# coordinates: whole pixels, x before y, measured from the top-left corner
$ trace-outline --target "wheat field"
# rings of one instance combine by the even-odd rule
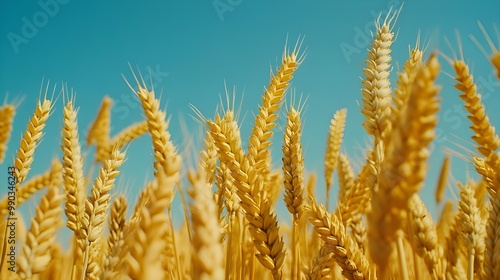
[[[424,50],[418,40],[397,76],[397,83],[393,87],[388,79],[392,73],[391,56],[396,12],[378,20],[363,70],[360,108],[365,120],[361,123],[372,142],[359,171],[353,168],[352,158],[341,150],[348,111],[340,108],[323,128],[329,131],[325,144],[324,170],[317,170],[325,179],[326,198],[317,195],[316,173],[306,176],[301,138],[304,103],[287,94],[295,72],[305,58],[300,39],[293,49],[285,46],[280,67],[272,74],[257,111],[248,141],[241,141],[239,113],[234,106],[220,106],[212,117],[204,115],[193,106],[194,114],[205,130],[203,145],[195,164],[190,166],[171,140],[168,113],[164,111],[158,94],[135,72],[129,84],[143,112],[144,120],[130,125],[115,135],[110,135],[112,98],[105,97],[85,138],[86,144],[96,148],[92,159],[82,155],[79,131],[78,110],[74,95],[66,87],[62,87],[63,108],[57,108],[54,95],[50,96],[48,84],[40,98],[16,152],[13,164],[8,168],[11,179],[9,193],[0,200],[1,221],[0,225],[1,279],[375,279],[500,279],[500,139],[490,122],[471,72],[462,52],[450,55]],[[435,138],[441,99],[436,81],[445,62],[452,67],[456,90],[467,112],[476,152],[464,156],[475,168],[481,179],[477,181],[456,182],[457,201],[447,201],[438,221],[434,221],[420,194],[428,170],[429,147]],[[144,185],[138,197],[132,198],[112,192],[131,142],[146,134],[150,136],[152,144],[154,179]],[[63,116],[60,138],[62,157],[54,160],[45,173],[27,177],[32,165],[41,161],[34,158],[35,151],[44,134],[45,124],[55,110],[62,110]],[[5,104],[0,107],[0,163],[7,168],[5,157],[17,105]],[[436,201],[440,202],[450,174],[450,159],[446,157],[442,165],[436,190]],[[15,210],[38,193],[42,193],[34,214],[28,222]],[[181,196],[184,212],[184,224],[174,227],[171,204],[176,196]],[[500,80],[500,51],[483,32],[492,50],[486,51],[496,74]],[[92,160],[100,167],[97,176],[91,179],[84,171],[85,163]],[[283,204],[290,213],[290,226],[277,215],[276,204]],[[55,238],[64,226],[72,233],[68,244],[62,244]],[[280,143],[282,154],[270,154],[271,143]],[[330,188],[338,192],[336,205],[329,205]],[[283,139],[272,137],[278,125],[283,127]],[[272,156],[282,159],[280,168],[272,167]],[[286,114],[285,124],[276,123],[281,112]],[[180,186],[181,182],[189,184],[185,193]],[[11,241],[18,247],[13,252]],[[10,228],[15,219],[15,231]]]

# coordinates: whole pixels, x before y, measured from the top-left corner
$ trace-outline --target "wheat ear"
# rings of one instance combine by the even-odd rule
[[[110,111],[113,101],[110,97],[106,96],[102,100],[101,107],[100,107],[96,117],[88,131],[86,141],[87,145],[95,144],[99,145],[100,144],[106,145],[108,141],[104,142],[100,142],[104,140],[109,140],[110,130],[110,117],[111,113]]]
[[[424,261],[433,279],[444,279],[444,274],[441,263],[443,255],[443,249],[438,242],[437,234],[432,218],[425,205],[418,195],[414,195],[409,202],[410,209],[409,222],[412,229],[413,241],[411,244],[414,250]]]
[[[127,259],[128,276],[134,279],[163,279],[164,274],[168,272],[176,271],[176,267],[171,267],[166,271],[163,270],[164,250],[166,246],[176,246],[173,244],[167,244],[166,237],[174,230],[170,228],[169,216],[166,212],[172,203],[175,184],[179,181],[179,171],[181,167],[181,161],[179,156],[168,156],[164,164],[170,168],[164,170],[163,165],[159,165],[159,169],[154,183],[148,185],[147,203],[142,207],[138,207],[140,212],[133,233],[129,235],[126,242],[130,244],[130,254]],[[173,275],[181,275],[179,269]],[[171,249],[175,255],[175,249]]]
[[[336,111],[330,123],[329,131],[327,139],[325,155],[324,164],[324,172],[326,183],[326,203],[328,208],[330,199],[329,198],[330,189],[333,183],[332,174],[336,166],[340,151],[340,147],[342,142],[343,134],[345,127],[346,118],[347,112],[346,108]]]
[[[219,239],[222,231],[219,222],[219,214],[217,210],[217,206],[211,191],[211,184],[207,182],[206,174],[204,169],[200,168],[197,174],[193,171],[188,172],[188,179],[193,187],[188,191],[193,200],[190,206],[193,231],[192,247],[193,251],[193,279],[223,279],[224,275],[223,260],[223,249]]]
[[[471,128],[474,133],[473,139],[478,145],[477,149],[481,154],[487,158],[492,157],[499,157],[494,153],[500,145],[500,139],[495,132],[495,128],[490,122],[488,117],[485,112],[485,107],[481,100],[481,96],[477,91],[477,87],[474,82],[473,76],[469,72],[468,65],[462,60],[455,60],[453,63],[453,67],[456,74],[456,80],[458,83],[454,86],[462,93],[460,97],[465,103],[464,107],[469,113],[468,117],[472,124]]]
[[[408,101],[413,106],[407,106],[398,124],[391,133],[390,144],[387,148],[385,159],[379,179],[379,190],[374,193],[371,200],[372,209],[368,214],[368,233],[370,249],[373,259],[378,265],[382,275],[387,264],[392,242],[397,239],[396,234],[402,227],[408,207],[408,202],[411,196],[419,190],[425,177],[426,167],[425,162],[430,154],[427,147],[435,135],[434,129],[437,124],[436,114],[439,109],[439,100],[437,96],[439,89],[434,83],[439,72],[439,64],[435,56],[431,56],[426,64],[419,67]]]
[[[300,113],[292,106],[288,110],[287,121],[282,149],[283,153],[282,162],[283,160],[283,183],[285,187],[284,201],[288,210],[292,215],[293,219],[292,223],[291,262],[291,279],[300,279],[300,236],[298,231],[299,221],[303,211],[304,197],[304,159],[302,151],[301,137],[302,133]]]
[[[61,210],[60,205],[65,196],[60,191],[60,186],[61,180],[53,180],[47,192],[41,199],[36,209],[36,216],[31,219],[31,226],[27,234],[26,242],[21,248],[18,263],[19,268],[18,273],[21,279],[31,279],[46,269],[51,259],[50,248],[53,244],[55,240],[58,227],[62,223],[61,218]]]
[[[84,260],[83,271],[84,278],[97,279],[100,272],[99,252],[101,249],[101,238],[110,198],[110,192],[114,185],[116,178],[120,173],[117,169],[124,163],[125,153],[120,152],[120,150],[116,149],[112,153],[111,158],[105,161],[104,166],[100,169],[98,177],[96,178],[92,187],[91,194],[86,200],[85,205],[85,211],[82,217],[80,231],[79,235],[83,243]]]
[[[382,23],[378,20],[375,22],[376,30],[375,37],[368,52],[368,60],[365,60],[366,68],[362,69],[366,79],[363,80],[362,99],[363,108],[362,112],[365,117],[363,125],[369,135],[373,135],[376,141],[381,140],[387,133],[390,129],[391,97],[391,87],[389,79],[391,55],[390,55],[394,34],[392,30],[394,26],[394,20],[397,13],[389,13]]]
[[[20,185],[24,182],[34,160],[34,153],[39,142],[43,135],[43,129],[50,114],[51,106],[51,101],[44,98],[42,104],[39,99],[35,111],[31,118],[27,128],[20,142],[20,146],[17,152],[17,156],[14,161],[15,185],[16,190],[18,190]],[[5,255],[3,253],[0,259],[0,272],[3,271]],[[1,243],[6,244],[7,235],[5,234]],[[7,227],[8,223],[5,223],[4,228],[4,233],[7,233]],[[14,201],[16,204],[17,196]],[[6,249],[5,248],[2,248],[2,252]],[[16,232],[20,235],[20,231]]]
[[[260,187],[255,184],[262,184],[262,181],[257,181],[257,174],[242,150],[240,142],[234,132],[234,130],[227,129],[225,135],[219,125],[212,121],[208,121],[211,133],[219,152],[220,160],[226,164],[231,171],[231,175],[235,179],[234,183],[237,189],[237,194],[241,200],[241,205],[245,212],[245,216],[249,224],[249,229],[254,241],[255,248],[260,252],[256,256],[259,261],[263,266],[271,271],[275,279],[282,279],[282,274],[281,269],[285,258],[284,245],[282,238],[280,234],[276,215],[273,212],[267,200],[263,200],[259,193]]]
[[[489,280],[498,279],[500,276],[500,243],[498,237],[500,234],[500,193],[498,189],[494,189],[490,187],[488,190],[490,194],[490,207],[488,219],[486,226],[486,235],[485,244],[486,248],[484,260],[484,272],[485,270],[484,278]],[[498,185],[495,186],[498,188]]]
[[[106,155],[106,150],[110,144],[109,142],[110,138],[111,112],[111,107],[114,101],[106,95],[102,100],[101,107],[100,107],[97,115],[88,132],[86,141],[87,145],[96,144],[96,160],[100,160],[103,161]]]
[[[467,279],[473,279],[476,272],[478,277],[482,278],[485,247],[485,240],[486,234],[485,229],[481,220],[480,212],[477,206],[477,202],[474,196],[474,191],[472,182],[468,181],[466,186],[459,184],[460,190],[460,199],[458,207],[457,224],[463,243],[467,245],[468,262],[467,275]]]
[[[14,119],[16,107],[10,104],[6,104],[0,108],[0,164],[2,164],[4,160],[5,154],[7,150],[7,145],[9,141],[12,129],[12,124]]]
[[[317,205],[313,198],[311,198],[311,205],[305,208],[309,216],[309,220],[314,227],[314,229],[320,236],[330,251],[333,252],[335,260],[342,269],[342,274],[348,279],[370,279],[369,263],[365,257],[359,250],[356,244],[345,232],[345,228],[335,215],[330,215],[324,207],[323,205]]]
[[[449,201],[447,201],[444,205],[441,212],[439,219],[436,226],[436,230],[438,239],[438,243],[443,244],[445,244],[445,240],[449,235],[451,229],[451,225],[453,222],[456,214],[454,211],[454,207],[453,202]]]
[[[21,141],[19,150],[17,152],[17,156],[15,160],[17,186],[19,186],[25,179],[29,171],[34,160],[34,153],[38,143],[41,139],[43,135],[43,130],[46,122],[50,114],[52,104],[50,100],[44,99],[43,102],[38,101],[35,112],[30,121]]]
[[[260,177],[266,180],[271,168],[271,156],[268,148],[271,144],[270,139],[273,134],[272,130],[275,125],[275,121],[278,117],[277,112],[281,104],[294,73],[300,64],[301,60],[299,53],[299,48],[296,47],[290,54],[286,53],[286,46],[283,55],[283,60],[281,66],[276,75],[271,77],[271,80],[262,98],[262,104],[259,108],[259,112],[255,118],[255,124],[249,139],[248,152],[250,163]]]
[[[207,183],[213,184],[215,179],[215,174],[217,163],[217,150],[215,146],[214,141],[209,131],[206,131],[204,142],[205,148],[204,150],[200,152],[200,167],[203,168],[207,179]],[[221,194],[220,197],[224,197]]]
[[[314,280],[331,279],[332,272],[333,268],[336,264],[335,260],[334,255],[325,244],[319,251],[318,255],[313,259],[312,266],[309,272],[309,279]]]
[[[105,260],[102,271],[102,279],[107,279],[111,280],[120,275],[120,273],[124,268],[126,257],[126,250],[122,250],[121,247],[126,246],[125,243],[124,230],[127,211],[127,201],[125,195],[121,195],[115,199],[112,205],[109,221],[109,235],[107,239],[108,249],[108,253]]]
[[[134,91],[138,97],[141,103],[148,125],[148,129],[152,139],[155,158],[156,160],[154,164],[155,175],[161,164],[166,171],[169,167],[165,166],[168,157],[179,157],[176,152],[176,149],[170,139],[171,136],[168,130],[169,123],[166,119],[166,113],[160,109],[160,103],[158,99],[156,99],[154,91],[149,91],[142,80],[142,84],[136,79],[138,90]],[[179,159],[173,159],[174,163]],[[129,85],[131,89],[133,88]]]
[[[83,165],[79,141],[77,118],[77,111],[73,106],[73,101],[69,100],[63,110],[64,116],[64,126],[62,132],[62,143],[61,147],[63,152],[63,177],[66,196],[65,205],[65,212],[68,219],[67,226],[78,236],[80,228],[81,219],[83,214],[85,205],[84,204],[85,195],[83,171]]]
[[[423,51],[420,50],[418,46],[419,43],[417,39],[417,44],[415,48],[411,50],[408,60],[404,64],[402,72],[398,73],[398,78],[396,82],[396,87],[394,90],[393,105],[391,108],[392,119],[393,127],[400,113],[407,104],[408,100],[415,77],[416,73],[417,73],[416,68],[422,61]]]
[[[444,195],[448,179],[450,167],[450,156],[446,155],[443,160],[443,162],[440,171],[436,188],[435,197],[437,203],[441,202],[442,199]]]
[[[302,152],[302,146],[300,142],[301,136],[301,126],[300,113],[291,106],[288,113],[283,145],[282,149],[283,153],[283,167],[285,192],[284,197],[285,204],[288,210],[293,216],[294,220],[299,220],[301,213],[302,215],[304,182],[304,158]]]

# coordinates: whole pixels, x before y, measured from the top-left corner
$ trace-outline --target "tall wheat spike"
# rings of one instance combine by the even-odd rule
[[[397,239],[396,234],[402,227],[402,222],[406,220],[406,214],[410,197],[419,190],[424,179],[426,171],[425,163],[429,155],[427,147],[436,135],[434,129],[437,124],[436,114],[439,109],[439,100],[437,96],[439,89],[434,83],[439,72],[439,64],[435,56],[431,56],[426,64],[419,67],[408,101],[413,106],[407,106],[396,128],[391,131],[391,136],[388,140],[389,145],[386,151],[386,157],[382,166],[382,172],[379,179],[379,190],[373,193],[371,204],[372,208],[368,215],[369,226],[368,231],[370,250],[373,259],[378,265],[382,274],[387,265],[391,249],[391,243]]]
[[[262,98],[262,104],[259,108],[259,112],[255,118],[255,123],[249,140],[248,151],[248,156],[250,163],[254,168],[258,176],[267,182],[271,167],[271,156],[268,148],[271,144],[270,139],[273,134],[272,130],[275,125],[275,121],[278,117],[277,111],[280,107],[294,73],[301,63],[300,46],[299,44],[290,54],[285,50],[283,54],[281,67],[276,74],[271,76],[271,80]]]
[[[326,194],[327,208],[328,208],[330,199],[329,198],[330,189],[332,185],[333,179],[332,181],[333,172],[337,164],[337,160],[339,156],[341,143],[342,143],[343,134],[345,127],[346,118],[347,112],[346,108],[336,111],[330,123],[329,131],[327,139],[324,164],[325,171],[326,189]]]
[[[99,253],[101,249],[102,240],[101,239],[110,199],[111,199],[110,192],[114,185],[116,178],[120,173],[117,169],[124,163],[125,154],[116,148],[112,153],[111,158],[105,161],[103,168],[100,168],[99,175],[95,180],[91,190],[91,195],[85,200],[85,211],[82,216],[80,231],[79,235],[82,241],[84,255],[83,272],[86,278],[97,279],[100,273],[100,268]]]

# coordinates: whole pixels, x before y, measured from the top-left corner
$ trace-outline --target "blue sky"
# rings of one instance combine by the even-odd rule
[[[157,93],[162,92],[162,102],[171,118],[170,130],[174,143],[184,152],[188,141],[199,138],[199,125],[191,119],[192,111],[188,104],[193,104],[207,117],[213,116],[225,83],[229,89],[236,88],[237,102],[242,101],[242,133],[245,147],[264,88],[268,84],[270,71],[278,67],[287,37],[290,49],[299,37],[304,36],[303,49],[307,51],[307,56],[295,75],[291,87],[298,93],[309,97],[304,113],[303,141],[307,171],[318,173],[318,195],[323,196],[323,157],[329,122],[336,110],[346,107],[348,112],[343,151],[349,154],[357,169],[362,159],[362,152],[371,141],[361,125],[363,118],[359,108],[362,71],[375,17],[386,14],[389,6],[400,7],[403,1],[259,1],[237,0],[197,1],[75,1],[67,0],[13,1],[0,0],[0,101],[7,95],[8,102],[24,97],[15,117],[14,129],[0,179],[6,182],[6,169],[19,145],[19,140],[34,109],[43,78],[59,88],[63,81],[76,92],[76,103],[79,108],[79,125],[82,145],[87,130],[96,113],[103,95],[107,95],[115,100],[112,112],[112,134],[142,119],[142,111],[123,78],[132,79],[129,63],[153,81]],[[489,62],[468,37],[471,33],[486,47],[486,42],[477,23],[481,22],[492,37],[496,38],[494,25],[499,26],[500,1],[405,1],[395,28],[398,37],[393,45],[393,86],[398,68],[407,58],[409,45],[414,46],[419,31],[427,54],[439,50],[448,55],[453,55],[444,38],[449,38],[453,47],[457,49],[455,30],[461,35],[465,58],[470,64],[484,98],[491,121],[496,127],[500,126],[500,112],[495,109],[500,102],[500,85]],[[451,148],[463,154],[472,149],[469,124],[451,77],[452,69],[441,56],[442,71],[440,78],[442,105],[437,139],[433,145],[428,176],[422,195],[435,217],[440,207],[434,203],[434,188],[445,148]],[[153,160],[149,137],[143,137],[129,147],[128,157],[118,181],[117,192],[126,189],[132,202],[146,180],[150,180]],[[35,155],[35,161],[29,177],[48,170],[51,157],[60,157],[60,139],[62,123],[62,98],[58,99],[45,131],[45,135]],[[463,181],[468,173],[474,175],[472,165],[455,156],[452,160],[452,176]],[[278,128],[274,137],[273,153],[274,167],[280,168],[282,134]],[[176,215],[181,215],[182,211],[176,199],[174,209]],[[283,203],[279,202],[280,216],[287,216]],[[33,213],[33,206],[28,204],[25,211]],[[284,116],[277,121],[283,128]],[[448,191],[447,197],[453,199],[452,191]],[[83,148],[91,154],[93,149]]]

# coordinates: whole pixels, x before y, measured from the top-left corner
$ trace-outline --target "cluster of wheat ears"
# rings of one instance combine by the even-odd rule
[[[460,194],[456,209],[450,201],[444,208],[439,221],[435,223],[419,195],[427,170],[430,144],[433,140],[440,106],[439,89],[435,82],[441,68],[435,53],[423,61],[423,51],[416,45],[397,77],[396,87],[392,89],[389,81],[394,19],[393,15],[377,23],[373,41],[368,51],[362,86],[362,113],[365,119],[362,125],[374,141],[356,175],[347,156],[340,151],[347,111],[341,108],[334,114],[329,127],[324,163],[326,202],[333,182],[333,172],[338,171],[338,201],[333,211],[318,202],[315,196],[315,175],[305,178],[301,139],[301,106],[284,108],[287,114],[282,145],[282,167],[276,170],[272,168],[269,147],[280,109],[293,75],[304,58],[299,46],[283,54],[282,64],[272,76],[263,96],[246,149],[242,147],[237,112],[230,106],[217,110],[213,118],[199,117],[207,131],[197,166],[183,173],[181,155],[170,139],[166,112],[160,109],[160,101],[141,79],[136,78],[137,88],[132,89],[143,109],[145,120],[131,125],[116,135],[110,137],[111,99],[105,97],[86,138],[86,145],[95,146],[95,162],[101,167],[94,181],[84,174],[74,97],[64,92],[63,124],[61,142],[62,158],[53,161],[48,172],[26,179],[34,159],[34,153],[55,103],[48,96],[41,96],[15,156],[16,197],[15,208],[19,207],[37,192],[45,190],[27,229],[18,214],[16,238],[18,249],[14,274],[8,268],[7,219],[9,200],[7,196],[0,200],[1,279],[343,279],[500,279],[500,154],[498,150],[500,139],[490,123],[473,78],[463,58],[441,56],[455,71],[456,87],[467,111],[478,153],[469,159],[483,179],[456,184]],[[110,195],[125,157],[126,145],[144,134],[150,134],[154,156],[154,179],[145,185],[131,209],[125,195]],[[0,107],[0,164],[4,157],[16,109],[16,105],[6,104]],[[175,195],[182,195],[185,223],[174,229],[171,206]],[[291,214],[291,227],[279,222],[274,209],[282,191],[285,206]],[[441,200],[450,162],[445,158],[436,192],[437,200]],[[491,47],[491,61],[500,79],[500,54],[480,25]],[[56,234],[65,225],[72,233],[69,246],[56,243]],[[184,173],[190,185],[187,192],[192,199],[184,200],[180,184]]]

